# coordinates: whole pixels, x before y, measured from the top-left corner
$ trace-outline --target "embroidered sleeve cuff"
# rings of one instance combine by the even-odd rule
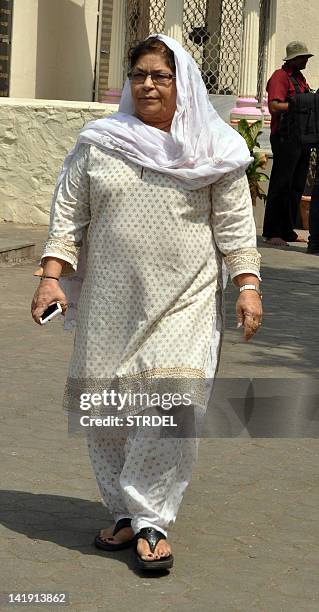
[[[256,248],[249,248],[245,249],[239,249],[225,256],[224,259],[232,280],[237,275],[246,273],[255,274],[261,281],[260,272],[260,266],[261,256],[258,252]]]
[[[80,249],[80,245],[77,245],[70,241],[64,239],[58,238],[49,238],[45,243],[43,252],[40,263],[42,264],[44,257],[55,257],[60,259],[66,262],[66,264],[63,268],[61,276],[64,276],[72,273],[77,270],[77,266]]]

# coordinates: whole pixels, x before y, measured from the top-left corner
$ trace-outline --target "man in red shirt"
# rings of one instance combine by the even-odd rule
[[[306,67],[309,57],[312,57],[304,43],[293,41],[287,45],[286,54],[282,68],[275,71],[267,83],[268,104],[271,115],[271,135],[270,139],[273,155],[273,164],[270,179],[264,219],[263,236],[269,244],[276,246],[288,246],[288,242],[303,241],[294,230],[300,200],[303,193],[309,167],[310,149],[291,139],[285,131],[284,124],[284,114],[288,111],[289,99],[298,93],[310,92],[310,88],[301,72]]]

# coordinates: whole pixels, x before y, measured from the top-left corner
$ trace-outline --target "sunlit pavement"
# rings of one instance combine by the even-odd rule
[[[30,314],[30,302],[37,281],[31,276],[37,264],[31,262],[1,267],[1,476],[2,488],[0,504],[1,526],[1,592],[40,592],[69,593],[71,610],[87,612],[102,610],[176,610],[230,612],[260,611],[265,612],[319,612],[318,564],[319,560],[319,447],[316,439],[213,438],[201,440],[199,461],[170,535],[176,563],[170,574],[156,578],[136,572],[132,550],[111,554],[98,552],[92,545],[95,533],[110,522],[107,512],[100,503],[95,479],[91,470],[84,439],[67,435],[67,424],[61,406],[67,364],[73,341],[72,335],[64,333],[58,320],[42,329],[33,323]],[[255,339],[247,344],[242,341],[242,332],[235,329],[235,300],[237,289],[227,286],[227,324],[219,377],[284,378],[318,377],[318,274],[319,258],[305,254],[305,245],[293,245],[287,250],[269,248],[259,242],[263,260],[264,325]],[[0,232],[35,238],[38,253],[46,229],[9,227],[0,225]]]

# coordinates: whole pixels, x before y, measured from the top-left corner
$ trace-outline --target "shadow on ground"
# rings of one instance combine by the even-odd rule
[[[264,376],[263,372],[266,367],[270,367],[276,377],[284,374],[284,370],[290,370],[290,374],[315,376],[319,366],[319,353],[318,349],[319,333],[319,267],[310,266],[306,268],[293,265],[288,269],[279,265],[275,267],[264,265],[262,271],[263,308],[264,312],[262,326],[251,342],[252,349],[246,352],[247,344],[243,345],[240,353],[241,365],[247,365],[247,375],[253,366],[255,370],[254,375]],[[238,290],[229,284],[227,290],[226,310],[227,318],[227,330],[229,341],[238,340],[238,334],[233,330],[234,324],[235,303],[237,296]]]
[[[29,538],[53,542],[61,546],[78,550],[86,554],[92,554],[97,551],[93,550],[91,545],[95,535],[101,527],[112,523],[112,519],[108,514],[106,509],[98,502],[90,501],[85,499],[47,494],[34,494],[29,492],[12,490],[0,490],[0,522],[9,529],[25,535]]]
[[[79,498],[45,494],[34,494],[29,492],[12,490],[0,490],[0,521],[5,527],[13,532],[22,534],[34,541],[51,542],[65,548],[77,551],[86,555],[99,556],[113,560],[115,553],[99,550],[93,545],[94,538],[101,528],[112,524],[113,520],[101,503]],[[153,577],[153,572],[143,572],[136,567],[135,556],[132,549],[116,551],[116,560],[127,565],[127,567],[138,575]],[[159,578],[170,573],[164,570],[154,573],[154,577]]]

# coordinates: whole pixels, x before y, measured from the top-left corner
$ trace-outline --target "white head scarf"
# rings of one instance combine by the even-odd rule
[[[66,157],[56,185],[54,200],[59,187],[79,146],[83,143],[92,144],[108,152],[114,149],[125,158],[140,165],[165,174],[176,180],[186,189],[194,190],[215,182],[225,174],[239,168],[246,168],[251,160],[248,148],[243,138],[220,118],[210,101],[198,67],[189,53],[176,40],[158,33],[157,38],[164,42],[174,53],[176,68],[177,106],[169,133],[145,124],[135,116],[130,81],[126,80],[121,98],[118,112],[108,117],[89,122],[80,132],[76,144]],[[67,331],[75,326],[77,305],[86,268],[86,236],[84,233],[77,272],[70,277],[62,277],[61,282],[67,296],[69,306],[66,313],[64,327]],[[223,285],[227,283],[227,271],[223,265]]]
[[[206,88],[197,65],[189,53],[175,40],[162,34],[150,35],[155,36],[169,47],[174,53],[176,68],[177,106],[169,133],[146,124],[133,115],[135,111],[131,91],[130,80],[126,79],[118,111],[111,116],[88,122],[80,132],[76,145],[66,157],[63,168],[58,180],[59,185],[79,145],[83,143],[93,144],[107,151],[115,150],[132,162],[165,174],[179,181],[182,186],[191,190],[200,188],[216,181],[224,174],[241,167],[246,168],[252,159],[244,139],[231,127],[220,118],[209,99]]]

